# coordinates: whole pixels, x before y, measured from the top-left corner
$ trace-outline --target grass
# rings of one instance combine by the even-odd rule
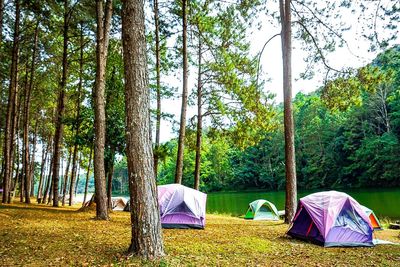
[[[129,212],[112,212],[110,221],[93,221],[94,211],[77,212],[78,207],[56,208],[34,204],[28,205],[16,203],[0,206],[0,266],[14,266],[18,265],[35,266],[44,266],[49,265],[66,266],[136,266],[149,265],[172,266],[352,266],[398,266],[400,261],[400,246],[382,245],[371,248],[324,248],[290,238],[285,235],[288,226],[280,222],[250,221],[228,216],[211,214],[207,215],[206,230],[188,230],[166,229],[163,234],[167,256],[158,263],[141,262],[137,258],[124,256],[131,238]],[[375,232],[376,238],[400,242],[399,231],[391,230]]]

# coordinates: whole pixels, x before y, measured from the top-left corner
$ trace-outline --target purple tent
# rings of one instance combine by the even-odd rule
[[[297,211],[294,218],[291,226],[288,232],[290,236],[313,242],[326,247],[339,246],[373,246],[373,228],[367,216],[359,203],[347,194],[335,191],[328,191],[311,194],[299,200]]]
[[[206,201],[207,195],[201,192],[184,186],[179,184],[170,184],[166,185],[158,186],[158,200],[160,211],[161,222],[163,228],[191,228],[204,229],[205,224],[206,206]]]

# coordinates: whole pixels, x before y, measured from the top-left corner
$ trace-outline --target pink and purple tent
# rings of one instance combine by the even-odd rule
[[[347,194],[335,191],[328,191],[311,194],[299,200],[297,211],[290,228],[288,232],[290,236],[313,242],[326,247],[339,246],[373,246],[373,228],[368,218],[360,204]]]
[[[191,228],[204,229],[206,212],[206,200],[207,196],[206,194],[179,184],[170,184],[166,185],[158,186],[158,200],[160,211],[161,222],[163,228]]]

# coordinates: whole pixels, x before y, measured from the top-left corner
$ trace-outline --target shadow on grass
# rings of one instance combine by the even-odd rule
[[[37,212],[44,212],[56,214],[63,213],[74,213],[77,211],[70,208],[56,207],[49,206],[36,204],[12,203],[14,204],[1,204],[0,206],[0,210],[25,210]]]

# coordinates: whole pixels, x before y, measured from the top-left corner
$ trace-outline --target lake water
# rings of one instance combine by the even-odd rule
[[[257,199],[265,199],[275,204],[278,210],[284,210],[285,196],[285,191],[271,192],[259,192],[227,192],[209,193],[207,199],[207,212],[212,213],[224,213],[231,214],[235,216],[243,215],[246,211],[249,203]],[[400,188],[393,188],[389,189],[365,189],[345,191],[354,198],[361,204],[368,207],[373,210],[377,216],[381,218],[388,217],[392,219],[400,219]],[[301,197],[317,191],[302,191],[298,193],[298,197]]]

